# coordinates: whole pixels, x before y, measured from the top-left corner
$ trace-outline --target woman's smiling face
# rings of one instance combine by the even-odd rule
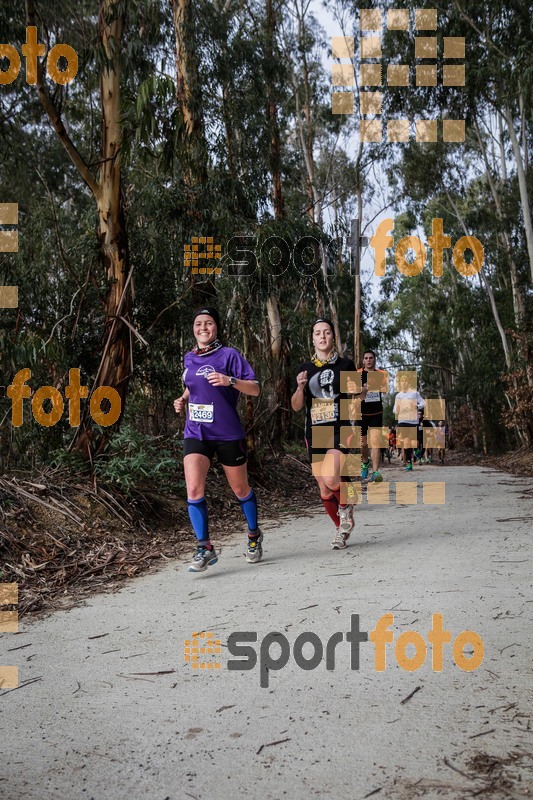
[[[215,340],[217,336],[217,327],[215,322],[212,317],[206,314],[201,314],[194,320],[193,329],[193,333],[199,347],[205,347]]]

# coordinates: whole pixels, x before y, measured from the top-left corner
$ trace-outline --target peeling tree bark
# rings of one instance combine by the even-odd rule
[[[272,417],[271,440],[274,445],[279,446],[289,422],[288,416],[289,400],[287,388],[286,372],[288,367],[282,332],[282,323],[277,295],[271,282],[267,301],[267,311],[269,342],[269,352],[272,380],[272,394],[270,406]],[[275,61],[275,43],[277,19],[277,10],[274,4],[276,0],[266,0],[265,11],[266,16],[265,45],[265,77],[267,101],[266,110],[270,140],[269,162],[272,181],[272,197],[275,221],[282,222],[284,215],[284,209],[281,174],[281,147],[277,108],[273,76],[273,65]]]
[[[522,326],[525,313],[524,302],[520,289],[518,279],[518,270],[513,255],[513,250],[509,235],[505,230],[501,235],[501,240],[503,243],[509,259],[509,266],[515,323],[519,330]],[[475,126],[476,135],[484,163],[485,173],[493,198],[499,219],[503,219],[502,209],[500,197],[494,180],[491,172],[486,150],[485,144],[481,136],[477,122]]]
[[[294,7],[298,22],[298,34],[299,50],[301,54],[304,96],[303,110],[300,105],[300,88],[295,74],[292,78],[296,108],[296,120],[306,172],[306,181],[309,204],[307,211],[310,221],[323,228],[322,200],[319,194],[315,178],[314,145],[314,123],[311,102],[312,93],[310,82],[310,74],[304,40],[305,36],[305,16],[309,9],[309,3],[303,2],[300,9],[299,0],[294,0]],[[337,348],[344,353],[344,344],[341,338],[339,319],[336,300],[330,286],[327,271],[326,256],[324,248],[316,247],[315,252],[315,263],[321,265],[322,277],[326,295],[328,300],[329,312],[334,328]],[[323,309],[324,305],[317,281],[314,281],[316,296],[317,316],[325,313]],[[305,126],[302,117],[302,110],[305,120]]]
[[[267,117],[270,134],[270,163],[272,178],[272,197],[275,220],[283,218],[283,200],[281,174],[281,148],[277,109],[273,81],[271,72],[274,61],[274,48],[276,25],[276,10],[273,4],[273,0],[266,0],[266,63]]]
[[[99,175],[94,175],[71,139],[44,82],[42,67],[38,71],[37,88],[40,101],[68,155],[95,198],[98,216],[98,237],[101,260],[108,286],[105,302],[106,314],[105,329],[102,337],[103,355],[92,389],[105,385],[113,388],[119,393],[123,415],[128,385],[132,372],[132,351],[131,332],[124,320],[131,321],[131,279],[128,247],[121,192],[120,150],[121,144],[120,100],[120,48],[125,19],[125,5],[111,0],[99,0],[98,37],[106,57],[106,63],[101,67],[100,82],[102,121],[102,143]],[[71,446],[91,459],[93,451],[98,451],[106,445],[107,437],[96,437],[86,406],[85,412]],[[35,0],[26,0],[27,25],[34,25],[37,17]]]
[[[180,138],[182,149],[181,167],[186,185],[191,188],[207,183],[207,150],[202,112],[202,101],[197,60],[194,53],[194,26],[191,0],[171,0],[176,48],[176,96],[182,119],[182,126]]]
[[[509,106],[505,106],[504,114],[507,127],[510,138],[516,165],[519,190],[524,221],[525,232],[530,265],[531,280],[533,284],[533,229],[526,178],[519,142],[514,129],[512,116]]]
[[[124,17],[120,16],[108,24],[105,17],[112,12],[112,1],[104,0],[101,24],[101,40],[107,57],[109,61],[101,76],[102,120],[102,165],[100,173],[100,191],[98,196],[99,236],[104,267],[109,284],[106,306],[108,325],[119,315],[128,318],[131,310],[131,293],[125,291],[130,269],[123,208],[121,200],[121,179],[120,158],[121,136],[120,109],[120,61],[117,51],[123,33]],[[107,358],[102,365],[100,376],[101,382],[105,384],[113,376],[118,387],[128,382],[130,375],[129,355],[130,351],[130,336],[125,324],[116,324],[114,337],[112,336]]]
[[[499,333],[507,369],[510,370],[511,366],[511,361],[510,350],[507,337],[501,321],[491,285],[482,268],[478,274],[479,280],[481,284],[485,288],[495,323]],[[465,236],[471,235],[459,210],[453,199],[448,191],[446,191],[447,198],[453,210],[463,229]]]

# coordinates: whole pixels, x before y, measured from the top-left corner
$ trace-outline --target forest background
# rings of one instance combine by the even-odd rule
[[[0,7],[0,41],[22,47],[28,25],[35,25],[47,51],[56,43],[68,43],[79,55],[76,79],[65,87],[50,81],[41,58],[36,86],[25,82],[25,59],[17,80],[0,88],[0,202],[18,203],[19,253],[0,253],[0,285],[18,285],[19,308],[0,310],[0,381],[6,387],[19,369],[30,367],[32,389],[51,384],[63,392],[71,368],[77,367],[90,390],[106,384],[120,392],[123,414],[118,424],[100,429],[86,411],[78,428],[70,428],[67,412],[57,426],[46,428],[35,422],[27,399],[23,426],[11,426],[11,400],[0,397],[0,472],[11,477],[64,469],[127,492],[148,479],[181,489],[181,429],[171,403],[181,392],[182,357],[192,345],[192,309],[205,303],[220,308],[227,342],[245,353],[264,389],[259,399],[242,402],[253,468],[261,479],[269,456],[300,451],[303,420],[289,408],[297,365],[310,355],[309,323],[319,314],[333,319],[341,353],[354,356],[354,294],[352,220],[361,219],[361,234],[369,236],[384,215],[395,219],[394,241],[413,232],[427,243],[433,218],[441,217],[452,242],[469,233],[483,242],[485,259],[481,273],[465,278],[454,269],[447,250],[442,278],[434,277],[428,265],[416,278],[397,271],[391,249],[385,278],[362,280],[361,344],[378,350],[378,364],[389,369],[416,369],[423,396],[444,397],[456,446],[495,453],[533,445],[531,298],[533,256],[531,147],[533,72],[530,9],[526,0],[481,3],[470,0],[427,5],[438,10],[439,55],[444,35],[466,37],[466,86],[408,87],[388,88],[383,97],[383,119],[466,119],[465,143],[421,143],[361,143],[357,87],[353,115],[332,114],[331,44],[309,0],[79,0],[16,0]],[[223,259],[202,264],[221,269],[220,275],[194,275],[184,260],[184,247],[195,237],[209,237],[222,246]],[[327,13],[339,35],[354,36],[356,62],[359,56],[359,8],[345,0],[326,0],[318,16]],[[414,26],[408,31],[384,31],[381,64],[408,63],[414,75]],[[257,269],[249,276],[234,266],[233,236],[255,237]],[[304,235],[318,241],[281,275],[275,275],[281,237],[292,248]],[[386,10],[399,4],[365,2],[364,7]],[[420,3],[401,2],[413,18]]]

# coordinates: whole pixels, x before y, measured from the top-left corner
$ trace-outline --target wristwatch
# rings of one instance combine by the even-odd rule
[[[230,376],[229,379],[229,385],[231,386],[235,386],[236,382],[237,382],[237,378]]]

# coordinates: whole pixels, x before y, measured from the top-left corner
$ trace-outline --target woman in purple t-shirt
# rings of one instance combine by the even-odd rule
[[[257,396],[261,391],[252,368],[239,352],[223,344],[219,337],[220,317],[216,308],[206,307],[195,311],[193,317],[193,332],[198,345],[185,356],[183,379],[185,390],[181,397],[174,401],[174,409],[180,414],[187,405],[187,418],[184,434],[184,468],[187,490],[189,515],[197,540],[197,548],[189,568],[191,572],[204,571],[219,560],[209,536],[207,504],[205,498],[205,484],[212,458],[216,454],[230,486],[240,503],[249,527],[246,560],[250,563],[258,563],[262,557],[262,533],[257,524],[257,499],[248,482],[246,463],[246,440],[237,410],[240,393]]]

